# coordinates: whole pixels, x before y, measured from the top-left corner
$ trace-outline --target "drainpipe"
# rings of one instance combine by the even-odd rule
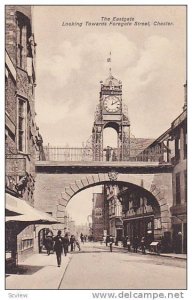
[[[182,221],[181,225],[182,239],[182,243],[181,248],[182,246],[181,251],[183,254],[184,250],[184,244],[183,246],[184,242],[184,224]]]

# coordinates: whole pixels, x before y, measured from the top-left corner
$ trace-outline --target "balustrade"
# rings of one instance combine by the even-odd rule
[[[103,149],[102,155],[101,157],[101,161],[105,162],[126,161],[130,161],[135,162],[133,161],[154,162],[165,162],[164,159],[163,151],[157,150],[159,151],[154,151],[154,149],[147,149],[143,151],[140,149],[130,149],[126,156],[122,157],[120,149],[115,148],[111,148],[109,153],[107,149]],[[63,161],[65,162],[70,161],[72,162],[95,161],[92,148],[81,148],[77,147],[77,148],[60,147],[44,146],[44,156],[46,161]],[[40,155],[36,160],[41,160]]]

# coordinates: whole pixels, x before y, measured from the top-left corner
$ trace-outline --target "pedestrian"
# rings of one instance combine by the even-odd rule
[[[68,233],[66,233],[63,239],[63,244],[64,252],[65,256],[67,256],[69,244],[70,243],[69,240]]]
[[[74,251],[75,243],[75,239],[74,235],[71,235],[70,239],[71,251],[72,253]]]
[[[63,239],[61,235],[61,230],[58,230],[57,236],[54,239],[54,249],[56,253],[58,267],[60,267],[61,263],[61,256],[63,249]]]
[[[80,238],[82,243],[84,243],[84,237],[83,233],[81,233]]]
[[[109,235],[107,235],[106,238],[106,246],[108,246],[109,240]]]
[[[178,254],[182,253],[182,232],[179,231],[176,235],[175,240],[175,253]]]
[[[111,159],[112,151],[112,147],[108,146],[107,147],[107,148],[103,150],[106,150],[106,161],[110,161]]]
[[[127,245],[128,252],[131,252],[131,242],[129,237],[127,235],[126,239],[127,243],[126,241]]]
[[[112,246],[114,242],[114,240],[112,236],[110,234],[109,238],[110,252],[112,252]]]
[[[75,241],[75,243],[79,251],[81,251],[80,244],[78,238],[76,238]]]
[[[127,243],[126,238],[124,235],[122,238],[122,243],[124,248],[128,247],[127,246]]]
[[[146,254],[145,247],[146,249],[145,241],[145,237],[142,237],[141,240],[141,246],[142,254]]]
[[[138,248],[139,244],[139,240],[138,236],[134,236],[136,237],[133,237],[133,252],[136,253],[137,253]]]
[[[51,233],[49,232],[46,238],[45,245],[47,250],[47,254],[50,255],[50,251],[53,250],[53,238]]]

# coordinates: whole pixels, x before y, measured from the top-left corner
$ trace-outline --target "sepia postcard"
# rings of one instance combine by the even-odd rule
[[[76,291],[89,291],[89,299],[99,298],[122,298],[135,299],[183,298],[187,288],[187,110],[188,103],[187,60],[187,5],[45,5],[5,4],[4,9],[5,33],[5,214],[5,265],[4,284],[9,298],[27,298],[29,291],[61,290],[69,297]]]

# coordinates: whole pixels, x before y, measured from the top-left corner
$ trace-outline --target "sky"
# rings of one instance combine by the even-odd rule
[[[148,6],[102,7],[94,6],[90,7],[74,6],[34,6],[34,29],[37,46],[36,65],[37,86],[36,91],[36,103],[37,121],[44,140],[44,144],[49,143],[54,146],[81,146],[90,137],[94,119],[95,108],[99,102],[100,81],[108,78],[108,69],[107,58],[112,52],[112,75],[123,82],[123,101],[128,107],[129,116],[131,123],[131,133],[137,137],[156,138],[169,127],[171,122],[181,111],[183,104],[183,85],[186,80],[186,30],[185,7],[156,6],[152,7]],[[86,21],[95,22],[100,22],[102,17],[124,17],[135,18],[135,21],[141,22],[166,21],[173,22],[173,26],[141,26],[127,27],[107,26],[97,27],[84,25]],[[84,22],[83,27],[73,26],[61,26],[67,22]]]
[[[184,92],[183,85],[186,81],[186,14],[184,6],[125,6],[121,7],[89,6],[35,6],[33,11],[35,40],[37,44],[36,63],[36,75],[37,79],[36,96],[36,120],[44,141],[44,145],[81,147],[83,142],[87,141],[91,134],[96,107],[99,103],[100,81],[107,79],[109,72],[109,66],[107,59],[111,51],[111,66],[113,76],[122,81],[123,89],[123,103],[127,105],[131,127],[131,132],[135,137],[156,138],[169,128],[172,121],[181,113],[184,102]],[[91,208],[92,190],[87,190],[75,196],[68,206],[68,210],[80,224],[90,212]],[[108,25],[113,18],[134,18],[134,22],[149,22],[151,26],[126,26]],[[106,26],[86,26],[86,22],[103,22],[103,18],[110,18]],[[171,26],[154,26],[154,21],[165,22],[171,22]],[[71,22],[76,24],[82,22],[82,26],[66,26]],[[79,210],[79,205],[83,206],[83,209]]]

